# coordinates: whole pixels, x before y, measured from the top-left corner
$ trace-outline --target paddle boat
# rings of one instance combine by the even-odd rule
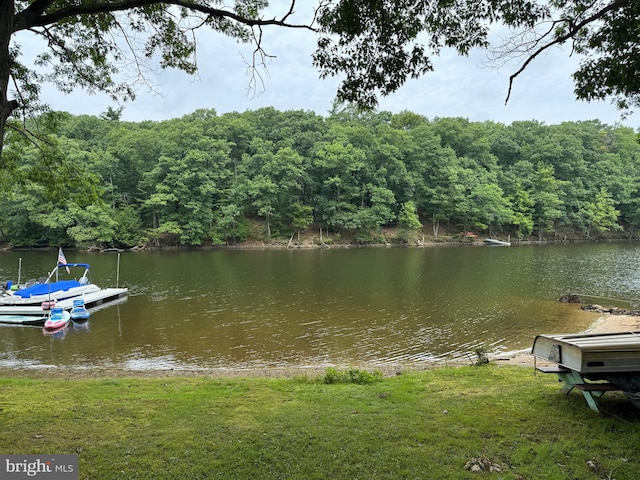
[[[71,315],[69,311],[64,310],[60,307],[54,307],[50,312],[50,314],[44,324],[44,330],[48,332],[55,332],[67,327],[71,319]]]
[[[47,309],[52,307],[58,301],[100,291],[100,287],[90,282],[88,275],[90,266],[84,263],[73,263],[71,264],[58,264],[55,269],[51,272],[47,278],[40,281],[33,280],[28,282],[24,287],[14,291],[10,290],[6,291],[0,298],[0,314],[3,310],[2,306],[32,306],[37,305]],[[83,274],[78,279],[58,280],[60,269],[68,270],[72,268],[84,268]]]
[[[61,340],[65,338],[67,333],[69,329],[68,325],[57,330],[49,331],[44,329],[42,330],[43,334],[44,335],[53,339],[54,340]]]
[[[84,298],[78,298],[73,300],[73,306],[70,313],[71,320],[74,322],[84,322],[88,320],[90,316],[90,312],[85,308]]]

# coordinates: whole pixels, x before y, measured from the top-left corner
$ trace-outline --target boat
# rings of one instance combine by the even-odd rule
[[[83,310],[78,308],[74,314],[76,322],[81,322],[89,317],[89,312],[126,301],[128,289],[124,288],[101,288],[90,282],[88,274],[90,267],[87,263],[67,263],[61,248],[58,254],[58,263],[53,271],[45,278],[38,280],[29,280],[22,288],[0,289],[0,324],[17,325],[34,325],[43,326],[48,318],[47,311],[55,307],[59,307],[70,315],[70,311],[74,309],[74,300],[82,299],[84,306]],[[63,268],[70,276],[72,268],[85,269],[79,279],[65,280],[59,280],[60,272]],[[117,278],[119,278],[119,255],[118,264]]]
[[[21,277],[22,262],[22,258],[19,259],[18,274],[18,281],[14,282],[13,280],[7,280],[0,282],[0,295],[4,295],[8,292],[17,290],[24,286],[20,281]]]
[[[539,335],[535,338],[532,349],[532,355],[538,358],[553,362],[587,376],[592,376],[616,374],[640,374],[640,332],[615,332],[600,334],[567,334]]]
[[[86,309],[83,298],[73,299],[73,306],[70,312],[70,317],[73,322],[84,322],[88,320],[90,316],[90,312]]]
[[[487,238],[483,240],[486,245],[497,246],[509,246],[512,244],[509,242],[502,241],[500,240],[491,238]]]
[[[54,307],[50,312],[49,316],[46,320],[43,327],[46,332],[56,332],[68,326],[68,325],[71,320],[71,315],[69,311],[64,310],[60,307]]]
[[[640,408],[640,331],[593,334],[567,334],[539,335],[535,337],[532,349],[532,356],[555,363],[569,372],[574,372],[582,378],[592,381],[605,381],[621,390],[635,406]]]
[[[4,306],[0,305],[0,324],[17,325],[36,325],[42,326],[48,317],[47,312],[43,310],[41,305],[14,306],[8,305]],[[128,290],[125,288],[106,288],[82,296],[85,308],[90,312],[123,302],[127,300],[127,294]],[[55,306],[67,311],[73,310],[73,299],[65,299],[57,302]]]
[[[0,298],[0,314],[11,312],[2,310],[1,306],[31,306],[38,305],[42,307],[49,308],[56,302],[66,299],[72,298],[99,291],[100,287],[90,282],[88,275],[90,267],[87,263],[74,263],[68,264],[58,264],[48,277],[42,281],[29,282],[26,286],[15,291],[11,290],[5,292]],[[83,268],[84,272],[79,279],[58,280],[60,269],[65,269],[70,271],[71,268]]]
[[[69,329],[68,325],[65,326],[56,330],[50,331],[43,329],[42,331],[44,335],[49,337],[53,339],[54,340],[61,340],[65,338],[67,333]]]

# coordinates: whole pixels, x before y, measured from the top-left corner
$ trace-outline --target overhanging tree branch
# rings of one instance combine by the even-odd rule
[[[640,52],[640,3],[636,0],[399,0],[313,0],[313,19],[295,22],[296,0],[287,1],[280,16],[266,15],[266,0],[77,0],[70,2],[55,0],[1,0],[0,5],[0,137],[17,101],[6,98],[11,74],[30,100],[35,102],[41,84],[49,80],[63,90],[77,87],[132,99],[132,82],[117,78],[118,68],[131,51],[139,74],[143,58],[159,58],[161,68],[171,67],[190,73],[197,72],[195,56],[197,30],[205,27],[244,43],[254,43],[252,68],[269,58],[262,46],[262,29],[268,27],[306,30],[318,34],[318,44],[311,63],[319,69],[320,77],[339,76],[342,80],[337,92],[339,100],[352,102],[363,108],[375,108],[379,97],[393,93],[410,78],[418,78],[434,69],[433,58],[448,46],[464,57],[474,48],[487,48],[490,25],[499,23],[510,28],[532,29],[542,21],[550,19],[553,8],[558,17],[547,31],[534,37],[522,37],[523,43],[516,46],[523,62],[509,78],[508,102],[516,79],[540,54],[571,39],[574,52],[587,58],[574,75],[576,97],[587,100],[615,95],[620,110],[629,104],[640,105],[640,77],[636,81]],[[34,62],[52,69],[46,73],[22,64],[18,46],[11,45],[15,33],[24,31],[50,37],[51,45]],[[127,32],[125,40],[119,38],[120,32]]]
[[[294,12],[295,0],[291,2],[289,11],[280,19],[274,19],[253,18],[240,15],[232,11],[215,8],[198,2],[182,0],[171,0],[159,2],[155,0],[125,0],[117,2],[98,2],[86,4],[82,3],[61,8],[50,13],[44,14],[48,6],[54,2],[41,0],[36,8],[28,8],[15,16],[13,33],[24,29],[55,24],[63,20],[79,16],[89,16],[104,13],[112,13],[153,6],[174,6],[179,7],[206,15],[211,18],[226,19],[251,27],[256,26],[277,26],[298,29],[307,29],[315,32],[313,25],[288,23],[287,18]]]
[[[284,14],[270,18],[263,16],[266,3],[249,0],[234,0],[229,8],[219,6],[224,3],[216,0],[78,0],[74,2],[60,2],[52,0],[7,0],[1,2],[0,29],[0,138],[3,138],[7,120],[21,104],[26,111],[36,112],[40,85],[49,81],[66,93],[77,87],[85,89],[90,92],[102,91],[114,98],[134,98],[134,92],[130,81],[116,79],[118,68],[130,53],[139,79],[146,77],[141,71],[141,58],[159,58],[161,68],[173,67],[192,74],[198,71],[195,56],[196,41],[195,30],[206,27],[244,43],[255,42],[253,69],[258,65],[256,57],[268,58],[262,44],[262,29],[268,26],[315,31],[316,9],[310,23],[292,21],[296,6],[296,0],[288,1]],[[48,72],[21,64],[19,46],[9,50],[15,33],[29,31],[46,40],[48,47],[33,61],[36,65],[50,67]],[[12,77],[17,100],[7,99],[9,81]],[[322,0],[320,6],[331,0]]]
[[[554,35],[554,39],[536,49],[526,59],[518,70],[509,77],[509,85],[505,103],[508,103],[511,94],[514,81],[530,64],[534,59],[544,52],[553,47],[576,37],[582,29],[601,19],[611,12],[629,5],[630,0],[616,0],[586,18],[576,23],[572,18],[561,20],[557,20],[552,23],[552,27],[537,40],[536,44],[550,35]],[[564,25],[568,26],[567,30],[562,34],[558,34],[558,25]]]

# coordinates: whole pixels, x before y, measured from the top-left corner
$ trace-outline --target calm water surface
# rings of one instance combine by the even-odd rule
[[[581,331],[599,317],[575,307],[557,301],[566,292],[585,294],[587,302],[634,308],[640,289],[640,246],[632,244],[536,246],[401,249],[345,249],[286,251],[127,252],[120,255],[120,271],[117,279],[117,255],[66,251],[67,261],[91,263],[93,282],[104,287],[119,285],[130,289],[126,301],[95,312],[84,327],[70,327],[62,338],[46,337],[38,327],[0,326],[0,367],[46,368],[56,366],[83,368],[114,367],[134,370],[159,369],[190,370],[290,366],[366,365],[371,366],[416,364],[466,356],[480,345],[497,352],[529,348],[536,334]],[[22,261],[22,279],[42,276],[55,265],[56,252],[4,252],[0,254],[0,279],[16,279],[20,257]]]

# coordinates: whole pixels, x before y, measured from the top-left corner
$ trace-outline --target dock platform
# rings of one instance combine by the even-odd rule
[[[10,324],[27,325],[40,324],[41,318],[46,318],[47,312],[43,310],[41,305],[25,306],[14,306],[4,305],[0,307],[0,324]],[[108,304],[127,296],[128,289],[124,288],[106,288],[96,292],[88,293],[75,298],[83,298],[86,309],[91,310],[104,304]],[[74,297],[56,302],[56,306],[60,307],[64,310],[68,311],[72,310]]]

